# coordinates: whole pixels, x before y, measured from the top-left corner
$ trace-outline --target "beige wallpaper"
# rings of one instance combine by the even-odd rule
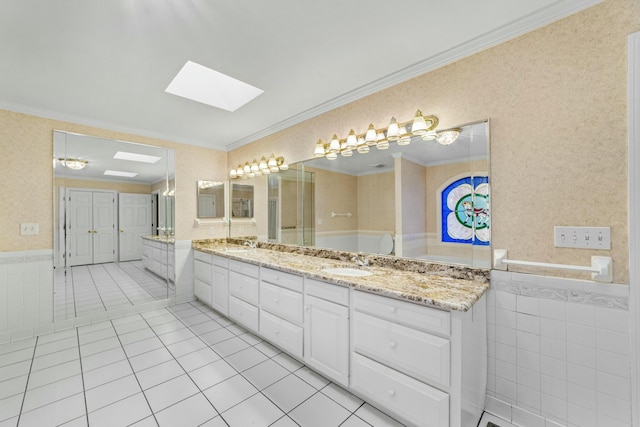
[[[409,81],[316,117],[229,153],[229,163],[234,164],[260,153],[273,152],[284,155],[290,163],[311,158],[317,138],[327,139],[334,133],[345,136],[351,128],[363,133],[370,122],[382,127],[392,115],[401,120],[409,120],[418,107],[426,114],[436,114],[443,128],[490,118],[491,150],[493,248],[507,248],[512,259],[589,265],[592,251],[553,248],[553,225],[610,226],[612,233],[612,251],[600,254],[614,257],[614,282],[627,283],[628,277],[626,138],[626,57],[627,35],[640,29],[640,9],[634,0],[607,0],[600,4],[577,14]],[[567,273],[582,278],[588,277],[580,273]]]
[[[394,207],[395,201],[394,172],[387,172],[375,174],[365,175],[357,177],[358,230],[395,232],[395,211]]]
[[[399,178],[399,183],[401,187],[401,192],[399,196],[396,200],[401,205],[401,224],[396,224],[396,232],[403,235],[425,233],[426,201],[426,168],[422,166],[405,159],[399,158],[395,158],[396,174]]]
[[[203,228],[197,229],[192,226],[197,213],[195,185],[197,180],[226,180],[226,152],[191,146],[145,137],[43,118],[4,110],[0,110],[0,152],[7,158],[11,158],[12,162],[4,162],[0,174],[5,192],[4,201],[6,208],[1,210],[0,219],[4,225],[0,230],[0,251],[12,251],[46,249],[53,248],[53,170],[52,166],[53,144],[53,130],[61,130],[176,149],[176,200],[177,212],[176,235],[178,239],[207,238],[208,230]],[[19,224],[24,222],[39,223],[40,233],[34,236],[20,236]]]
[[[315,208],[316,232],[344,231],[349,230],[358,230],[358,224],[357,177],[350,175],[328,171],[322,169],[306,168],[307,170],[315,173]],[[352,212],[352,217],[343,217],[341,216],[332,218],[331,211],[338,213],[343,213]]]

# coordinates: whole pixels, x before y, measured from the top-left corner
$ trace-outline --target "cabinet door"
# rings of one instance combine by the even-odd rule
[[[208,305],[211,305],[211,292],[212,288],[210,284],[203,282],[195,278],[194,283],[194,294],[198,300]]]
[[[229,306],[228,269],[215,265],[213,267],[213,277],[212,300],[211,304],[213,308],[222,314],[227,315],[229,314],[228,304]]]
[[[344,386],[348,386],[349,368],[349,311],[347,307],[326,301],[306,294],[305,299],[304,340],[304,357],[306,364],[331,378]]]

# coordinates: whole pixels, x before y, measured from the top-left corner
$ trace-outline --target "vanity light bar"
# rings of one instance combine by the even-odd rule
[[[272,154],[267,160],[266,156],[262,156],[260,162],[255,159],[251,162],[247,162],[243,165],[239,164],[237,168],[231,169],[229,175],[231,179],[243,179],[252,178],[256,176],[266,175],[272,173],[276,173],[280,171],[288,170],[289,166],[285,161],[283,156],[276,157]]]
[[[412,136],[420,136],[424,141],[434,140],[443,145],[448,145],[454,142],[459,135],[460,129],[453,129],[435,132],[439,120],[435,115],[423,116],[421,111],[417,110],[413,120],[405,122],[398,122],[393,116],[387,128],[376,129],[372,122],[365,133],[357,135],[353,129],[349,132],[347,139],[340,139],[335,133],[329,143],[325,144],[321,138],[317,141],[314,151],[314,157],[325,157],[330,160],[336,160],[339,154],[346,158],[356,151],[361,154],[368,153],[371,147],[375,147],[380,150],[388,149],[391,141],[399,145],[409,145]]]

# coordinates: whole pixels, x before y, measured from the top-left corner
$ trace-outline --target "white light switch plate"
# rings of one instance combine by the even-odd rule
[[[39,233],[39,224],[37,223],[21,223],[20,226],[20,234],[23,235],[38,235]]]
[[[559,226],[554,226],[554,247],[579,248],[588,249],[611,250],[611,236],[610,227],[581,227]]]

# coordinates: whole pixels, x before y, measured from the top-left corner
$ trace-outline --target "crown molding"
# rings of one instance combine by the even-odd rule
[[[138,136],[157,139],[178,144],[198,146],[225,152],[228,150],[224,147],[212,147],[210,142],[195,139],[191,139],[180,136],[157,132],[152,130],[122,125],[110,122],[97,120],[81,116],[28,106],[21,104],[13,103],[0,100],[0,109],[18,113],[26,114],[43,118],[60,121],[89,126],[106,130],[130,134]],[[67,130],[55,129],[67,132]],[[121,141],[124,142],[133,142],[131,141]]]
[[[521,19],[512,22],[469,41],[369,83],[295,115],[289,118],[227,145],[227,152],[236,149],[287,128],[380,91],[414,78],[517,37],[586,9],[604,1],[602,0],[567,0],[539,10]]]

